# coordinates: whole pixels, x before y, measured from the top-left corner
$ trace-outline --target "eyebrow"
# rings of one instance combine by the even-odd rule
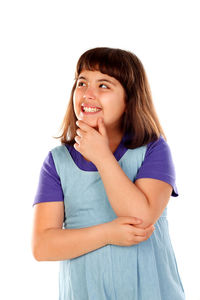
[[[96,81],[99,82],[104,82],[102,81],[107,82],[115,86],[117,85],[113,82],[107,79],[103,78]],[[78,80],[81,79],[87,80],[88,79],[82,76],[80,76],[79,75]]]

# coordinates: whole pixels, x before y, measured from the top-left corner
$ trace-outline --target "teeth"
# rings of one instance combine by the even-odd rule
[[[87,112],[96,112],[102,110],[100,109],[87,107],[83,107],[83,110]]]

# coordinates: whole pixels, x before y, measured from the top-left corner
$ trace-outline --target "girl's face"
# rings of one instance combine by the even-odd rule
[[[90,126],[93,127],[97,127],[97,121],[99,117],[103,117],[105,126],[113,130],[118,130],[120,125],[121,119],[126,107],[125,100],[125,91],[123,87],[119,81],[113,77],[103,73],[96,71],[83,70],[79,75],[73,97],[73,103],[75,114],[78,120],[82,120]]]

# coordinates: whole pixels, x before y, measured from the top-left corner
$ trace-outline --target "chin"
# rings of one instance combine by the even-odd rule
[[[90,127],[97,128],[98,127],[97,124],[97,120],[93,121],[83,120],[85,119],[81,120],[90,126]]]

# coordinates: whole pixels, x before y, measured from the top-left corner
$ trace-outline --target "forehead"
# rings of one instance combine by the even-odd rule
[[[115,78],[109,75],[96,70],[93,71],[89,70],[85,70],[85,69],[81,71],[78,77],[78,79],[82,78],[83,79],[89,80],[94,78],[95,79],[101,79],[101,80],[105,79],[109,80],[115,84],[119,83],[119,81]]]

